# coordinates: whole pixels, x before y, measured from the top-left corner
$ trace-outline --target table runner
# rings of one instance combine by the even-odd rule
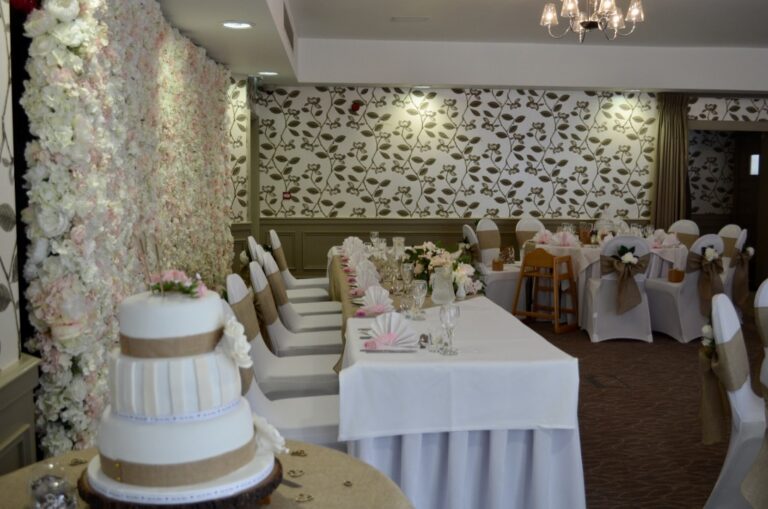
[[[460,352],[458,356],[448,357],[422,350],[415,353],[361,353],[360,327],[370,327],[371,318],[353,318],[347,321],[347,340],[340,380],[340,417],[339,440],[348,440],[417,433],[505,429],[575,429],[577,425],[577,410],[579,377],[577,360],[556,348],[507,312],[484,297],[460,302],[461,314],[456,330],[455,344]],[[439,324],[438,308],[426,309],[427,320],[412,324],[420,333]]]

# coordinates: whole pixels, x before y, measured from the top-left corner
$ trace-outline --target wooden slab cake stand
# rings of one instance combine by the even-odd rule
[[[228,497],[194,503],[171,505],[151,505],[120,501],[108,498],[92,488],[88,482],[87,467],[78,479],[78,490],[81,498],[89,504],[93,509],[138,509],[161,508],[188,509],[243,509],[270,504],[270,495],[275,491],[282,481],[282,466],[279,460],[275,458],[273,470],[261,483],[249,489]]]

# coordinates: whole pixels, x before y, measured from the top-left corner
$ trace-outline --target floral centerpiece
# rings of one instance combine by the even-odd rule
[[[451,267],[453,275],[454,291],[463,288],[464,294],[475,294],[481,291],[483,287],[482,282],[477,279],[476,272],[471,263],[472,259],[469,243],[465,242],[459,243],[457,251],[451,253],[437,244],[429,241],[422,244],[405,248],[405,261],[414,264],[414,278],[431,282],[431,277],[435,270],[441,267]]]

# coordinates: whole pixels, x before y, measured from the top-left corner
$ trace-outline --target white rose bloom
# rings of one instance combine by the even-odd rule
[[[58,25],[50,31],[51,35],[62,44],[68,47],[80,47],[86,40],[87,35],[86,30],[86,23],[82,20],[77,20],[71,23],[63,23]]]
[[[256,430],[255,436],[258,453],[270,452],[274,454],[287,453],[290,451],[285,447],[285,440],[276,428],[267,422],[267,420],[259,415],[253,414],[253,419]]]
[[[49,238],[61,235],[66,232],[69,226],[69,218],[64,214],[52,207],[47,207],[37,206],[35,215],[38,226],[44,235]]]
[[[43,9],[35,9],[29,14],[25,23],[24,22],[25,35],[30,38],[37,37],[47,32],[56,25],[57,21],[55,17],[48,11]]]
[[[711,247],[707,247],[705,250],[704,255],[706,260],[708,261],[712,261],[718,258],[719,256],[717,250]]]
[[[751,257],[754,256],[755,251],[753,247],[749,247],[746,249],[747,255]]]
[[[702,336],[708,338],[712,338],[713,336],[713,331],[712,327],[708,324],[705,324],[702,328]]]
[[[50,13],[62,22],[68,22],[73,20],[80,14],[80,6],[78,0],[46,0],[43,4],[44,9],[48,10]]]
[[[621,261],[625,264],[629,264],[633,265],[637,263],[638,259],[631,252],[627,252],[621,257]]]
[[[244,265],[250,264],[250,260],[245,250],[244,250],[240,252],[239,257],[240,262]]]
[[[53,49],[59,46],[58,41],[49,35],[45,35],[34,38],[31,43],[29,49],[29,57],[44,57],[48,54],[53,51]]]
[[[252,368],[253,362],[249,354],[251,347],[246,338],[243,325],[238,322],[235,317],[230,317],[225,326],[224,334],[216,348],[218,350],[231,358],[239,368]]]

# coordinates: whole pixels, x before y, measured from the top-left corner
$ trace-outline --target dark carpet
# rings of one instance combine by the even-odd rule
[[[705,446],[701,442],[701,428],[698,416],[700,389],[697,359],[699,340],[684,345],[662,334],[654,335],[654,343],[626,340],[612,340],[592,344],[584,331],[555,335],[551,325],[539,322],[529,325],[559,348],[579,359],[580,373],[579,418],[587,502],[589,509],[616,508],[702,508],[720,472],[728,443]],[[751,365],[751,377],[754,389],[759,395],[759,369],[763,357],[762,346],[752,316],[746,316],[743,329]]]

